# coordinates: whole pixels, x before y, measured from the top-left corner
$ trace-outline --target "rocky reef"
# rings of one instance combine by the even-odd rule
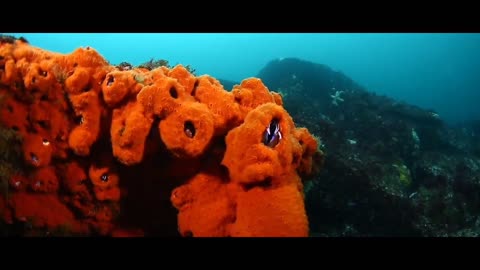
[[[480,153],[479,148],[480,124],[476,122],[453,126],[447,125],[435,111],[416,107],[369,91],[340,72],[335,71],[324,65],[293,58],[272,60],[258,75],[269,89],[281,93],[285,107],[298,125],[307,127],[310,132],[321,139],[321,148],[325,155],[324,167],[318,176],[305,186],[307,211],[313,236],[478,236],[480,232],[480,173]]]
[[[318,147],[320,143],[306,128],[298,127],[283,106],[282,96],[269,90],[258,78],[247,78],[228,92],[217,79],[207,75],[195,76],[183,66],[168,67],[164,65],[134,68],[126,63],[112,67],[93,47],[79,48],[69,54],[60,54],[32,46],[26,40],[2,36],[0,40],[0,93],[2,100],[0,119],[2,137],[1,146],[19,146],[7,157],[16,169],[1,170],[0,218],[3,235],[81,235],[126,236],[159,235],[201,236],[309,236],[309,225],[304,202],[304,179],[319,171],[323,154]]]

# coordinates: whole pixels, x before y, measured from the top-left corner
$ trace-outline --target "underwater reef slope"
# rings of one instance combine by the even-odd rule
[[[316,139],[304,128],[297,127],[285,109],[280,95],[269,91],[259,78],[248,78],[228,92],[215,78],[206,75],[196,77],[180,64],[170,69],[164,66],[150,70],[145,68],[122,69],[111,65],[92,47],[79,48],[69,54],[54,53],[30,45],[24,40],[4,36],[0,40],[0,92],[2,99],[0,123],[3,129],[16,131],[20,139],[18,170],[2,174],[3,192],[0,196],[0,220],[9,233],[17,235],[96,235],[113,236],[156,235],[207,236],[309,236],[309,226],[305,208],[302,177],[315,172],[314,156],[321,156]]]
[[[310,222],[311,235],[322,236],[480,236],[480,144],[478,138],[480,134],[480,122],[466,123],[456,127],[446,125],[437,113],[370,92],[340,72],[335,71],[324,65],[293,58],[272,60],[257,75],[269,89],[281,93],[286,108],[297,124],[307,127],[311,133],[321,138],[321,149],[325,154],[325,163],[319,175],[305,185],[307,211]]]

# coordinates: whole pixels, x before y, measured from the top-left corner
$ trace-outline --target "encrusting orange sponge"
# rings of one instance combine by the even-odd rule
[[[54,167],[50,166],[48,167],[44,167],[34,172],[31,178],[31,189],[36,192],[45,193],[54,193],[58,190],[59,186],[59,181],[56,174]]]
[[[23,156],[25,163],[31,166],[36,167],[42,167],[47,166],[51,163],[52,151],[52,147],[48,141],[38,134],[27,133],[23,138],[23,142],[22,146],[23,150]]]
[[[14,99],[15,98],[5,91],[1,91],[0,94],[1,99],[0,100],[3,108],[0,112],[0,123],[2,126],[16,130],[22,135],[26,135],[29,124],[28,119],[28,106]]]
[[[181,235],[186,236],[197,236],[201,237],[210,236],[222,237],[230,235],[229,230],[230,225],[235,221],[235,202],[230,196],[226,185],[220,176],[204,173],[199,173],[191,179],[188,183],[177,188],[172,192],[171,199],[174,206],[179,210],[178,219],[178,224]]]
[[[92,47],[79,48],[69,54],[54,53],[30,45],[24,40],[0,35],[0,125],[17,131],[22,140],[23,171],[12,175],[8,180],[8,196],[0,195],[0,216],[6,223],[29,222],[33,234],[44,235],[59,228],[68,228],[69,233],[106,236],[157,235],[173,229],[175,235],[205,237],[248,236],[308,236],[308,219],[305,210],[302,177],[310,175],[315,164],[318,142],[305,128],[297,128],[283,105],[282,96],[269,90],[259,78],[250,78],[226,92],[220,81],[208,75],[196,76],[181,65],[170,68],[163,66],[154,69],[112,66]]]
[[[297,184],[300,180],[294,172],[289,175],[285,175],[280,179],[275,179],[276,182],[281,184],[277,186],[255,187],[243,192],[238,192],[236,203],[236,220],[231,228],[230,235],[235,236],[252,237],[256,236],[269,237],[303,237],[308,236],[309,231],[308,224],[308,220],[304,206],[303,190],[301,190]],[[283,183],[287,181],[291,183]]]
[[[143,159],[145,150],[145,143],[153,122],[153,114],[149,113],[145,113],[144,108],[140,103],[134,102],[129,102],[125,106],[113,110],[110,134],[111,137],[113,154],[120,162],[126,165],[132,165],[140,163]]]
[[[227,147],[222,164],[224,164],[229,170],[231,180],[238,183],[257,183],[265,181],[272,177],[280,176],[286,174],[295,169],[292,165],[293,154],[292,151],[292,144],[297,142],[293,136],[294,126],[291,118],[282,107],[273,103],[266,103],[259,106],[248,113],[243,124],[231,130],[226,137],[226,143]],[[265,134],[273,122],[278,122],[278,142],[272,142],[275,144],[268,145],[264,140]]]
[[[71,132],[68,140],[70,147],[74,152],[76,154],[80,156],[85,156],[89,155],[91,146],[95,143],[99,136],[100,131],[101,111],[99,98],[97,92],[90,91],[77,95],[71,95],[70,98],[74,112],[79,119],[76,127]]]
[[[182,158],[195,158],[203,154],[211,142],[214,131],[214,118],[210,110],[203,103],[189,102],[185,102],[180,106],[164,120],[161,121],[159,127],[161,138],[170,152],[175,155]]]
[[[102,84],[103,97],[106,104],[111,107],[115,107],[121,102],[130,94],[136,95],[140,91],[142,87],[136,80],[136,73],[132,72],[122,71],[113,71],[108,73],[106,78]]]
[[[241,123],[241,118],[239,105],[235,101],[232,93],[225,91],[219,81],[209,76],[202,76],[198,78],[195,88],[192,90],[192,96],[201,103],[205,104],[214,116],[215,135],[224,136],[231,129]]]

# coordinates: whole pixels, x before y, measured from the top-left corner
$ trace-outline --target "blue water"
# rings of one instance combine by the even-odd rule
[[[91,46],[101,53],[110,63],[115,64],[126,61],[136,65],[147,61],[151,58],[169,60],[171,64],[189,64],[197,70],[197,75],[208,74],[218,78],[237,81],[257,75],[258,71],[270,60],[282,57],[295,57],[327,65],[342,72],[371,91],[386,95],[406,102],[437,111],[443,119],[451,123],[468,120],[480,119],[480,90],[480,34],[323,34],[187,34],[33,34],[17,33],[13,35],[23,36],[33,45],[57,52],[68,53],[81,46]]]

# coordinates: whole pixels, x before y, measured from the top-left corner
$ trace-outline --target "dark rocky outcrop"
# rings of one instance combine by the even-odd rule
[[[455,127],[447,126],[436,112],[397,101],[391,98],[370,92],[340,72],[335,71],[326,66],[292,58],[271,61],[257,74],[270,89],[282,93],[286,108],[299,126],[304,126],[321,139],[321,147],[327,156],[321,174],[306,185],[306,200],[312,235],[323,236],[477,236],[480,231],[480,203],[480,144],[478,138],[480,131],[480,123],[468,123]]]

